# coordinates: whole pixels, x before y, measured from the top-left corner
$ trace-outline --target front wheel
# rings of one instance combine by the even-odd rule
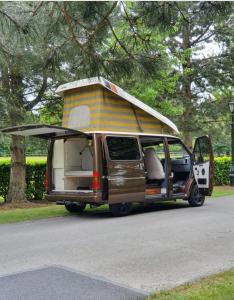
[[[197,184],[194,184],[191,191],[190,196],[188,200],[188,201],[190,205],[190,206],[195,207],[199,207],[203,205],[205,200],[205,196],[200,193]]]
[[[109,208],[113,216],[117,217],[121,217],[129,215],[132,209],[132,204],[130,203],[118,203],[116,204],[111,204],[110,203]]]
[[[81,212],[85,209],[86,205],[87,204],[78,202],[77,203],[66,201],[64,205],[65,205],[65,207],[70,213],[74,213]]]

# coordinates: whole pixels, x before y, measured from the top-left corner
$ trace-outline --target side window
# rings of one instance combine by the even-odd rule
[[[178,142],[179,143],[175,143],[169,144],[170,158],[173,159],[179,159],[184,158],[188,156],[189,156],[189,154],[182,144]]]
[[[111,160],[139,160],[140,158],[140,154],[138,142],[136,138],[128,137],[108,137],[106,138],[109,154],[109,156]]]

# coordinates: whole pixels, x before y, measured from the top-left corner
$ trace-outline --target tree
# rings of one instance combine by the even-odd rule
[[[1,14],[5,17],[1,21],[2,30],[0,34],[0,39],[2,42],[0,45],[0,63],[1,85],[0,94],[1,102],[4,103],[4,111],[8,120],[4,125],[13,126],[18,125],[27,121],[27,117],[31,114],[33,109],[43,101],[43,97],[53,91],[55,86],[64,73],[61,62],[58,58],[58,54],[63,46],[64,40],[54,39],[50,32],[51,28],[55,28],[56,17],[52,18],[47,15],[46,19],[39,15],[35,16],[36,4],[30,2],[26,3],[22,2],[6,2],[1,5]],[[11,167],[10,184],[7,201],[25,201],[25,142],[23,137],[16,136],[12,136],[11,147]],[[56,77],[54,72],[55,66],[60,69],[59,76]]]
[[[222,80],[223,87],[227,87],[233,79],[231,74],[229,46],[227,42],[227,35],[224,35],[225,28],[231,24],[230,19],[233,18],[233,5],[229,2],[224,3],[222,2],[140,2],[136,4],[136,9],[139,18],[144,18],[146,26],[152,29],[158,29],[160,24],[165,33],[164,43],[168,49],[168,59],[171,60],[171,72],[170,77],[176,76],[177,82],[171,101],[175,106],[183,107],[183,110],[179,118],[175,118],[179,124],[184,136],[186,144],[191,147],[193,133],[201,129],[204,115],[211,117],[212,109],[209,109],[209,103],[213,103],[215,91]],[[212,55],[205,48],[211,43],[214,45],[216,41],[227,44],[224,48]],[[226,76],[230,78],[229,83],[222,78]],[[229,59],[229,71],[227,67],[228,63]],[[168,95],[167,90],[164,96]],[[225,64],[225,58],[227,59]]]

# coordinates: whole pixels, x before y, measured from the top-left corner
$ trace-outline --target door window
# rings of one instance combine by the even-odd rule
[[[194,155],[195,163],[202,163],[206,162],[210,160],[210,146],[208,142],[207,143],[207,139],[205,136],[198,139],[195,144],[194,151]]]
[[[138,141],[136,138],[132,137],[116,137],[110,136],[106,138],[109,154],[110,159],[113,160],[140,160],[141,157],[139,147]]]

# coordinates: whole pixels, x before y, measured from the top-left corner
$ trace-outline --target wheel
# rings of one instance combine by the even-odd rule
[[[110,203],[109,208],[113,216],[117,217],[121,217],[129,215],[132,209],[132,204],[130,203],[118,203],[116,204],[111,204]]]
[[[199,207],[203,205],[205,200],[205,196],[200,193],[197,184],[193,185],[188,201],[190,205],[190,206],[195,207]]]
[[[65,203],[65,207],[67,210],[68,211],[71,213],[81,212],[85,209],[86,205],[86,204],[78,202],[75,203],[73,202],[66,201]]]

